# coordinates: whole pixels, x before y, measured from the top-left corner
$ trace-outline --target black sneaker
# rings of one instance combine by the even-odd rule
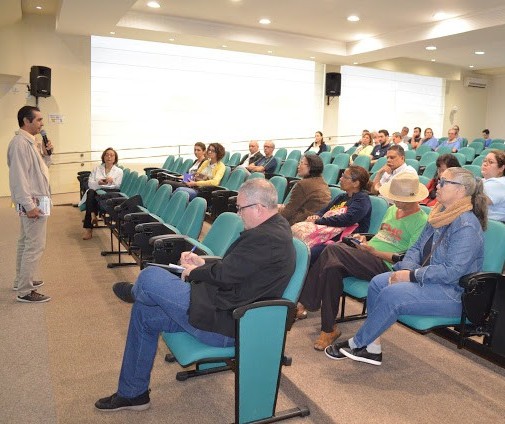
[[[341,347],[342,348],[349,348],[349,344],[347,339],[346,341],[336,342],[330,345],[325,348],[325,353],[327,357],[333,360],[338,360],[345,359],[348,357],[344,355],[340,352]]]
[[[95,407],[100,410],[106,412],[113,412],[123,410],[127,410],[142,411],[147,409],[150,407],[150,403],[149,390],[140,395],[134,398],[126,398],[118,396],[116,392],[111,396],[100,399],[95,403]]]
[[[382,361],[382,353],[377,354],[371,353],[367,351],[366,346],[361,348],[352,349],[348,348],[340,348],[340,353],[356,361],[363,362],[375,365],[381,365]]]
[[[32,281],[32,284],[35,290],[42,286],[45,283],[42,281]],[[16,291],[18,290],[18,287],[13,287],[13,290]]]
[[[48,296],[38,293],[34,290],[33,289],[30,293],[22,297],[18,295],[16,300],[20,302],[31,303],[40,303],[47,302],[52,299]]]
[[[132,293],[133,284],[132,283],[124,282],[118,282],[113,285],[112,289],[114,293],[118,298],[127,303],[134,303],[135,299]]]

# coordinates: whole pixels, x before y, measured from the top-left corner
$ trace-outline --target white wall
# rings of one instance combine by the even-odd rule
[[[495,76],[491,79],[487,89],[489,94],[488,95],[486,111],[487,110],[484,128],[488,128],[491,132],[491,138],[505,138],[505,75],[501,75],[499,76]]]
[[[0,73],[21,76],[17,83],[0,83],[0,153],[2,164],[6,163],[7,146],[18,127],[16,115],[19,108],[26,104],[35,106],[35,98],[27,96],[26,86],[29,82],[30,69],[32,65],[43,65],[52,69],[52,97],[39,99],[39,106],[44,116],[45,128],[55,147],[55,152],[89,151],[90,143],[90,44],[89,37],[62,35],[54,31],[55,24],[54,17],[33,15],[26,15],[21,22],[0,28],[0,58]],[[79,163],[74,165],[55,165],[51,167],[51,185],[54,193],[77,191],[76,172],[82,169]],[[8,169],[5,165],[0,167],[0,196],[10,195],[8,184]],[[48,122],[48,114],[60,114],[64,116],[64,123],[59,125]],[[60,157],[55,155],[55,162],[73,157],[79,161],[79,155]]]

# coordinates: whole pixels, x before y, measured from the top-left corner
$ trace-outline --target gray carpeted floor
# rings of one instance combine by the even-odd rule
[[[233,422],[233,375],[228,373],[180,382],[175,381],[175,374],[181,367],[163,362],[167,348],[160,344],[151,382],[152,408],[143,412],[100,413],[93,406],[94,400],[115,392],[129,316],[130,306],[119,301],[110,290],[115,281],[134,281],[139,268],[107,269],[106,263],[115,259],[100,256],[100,250],[109,248],[108,230],[95,230],[93,240],[81,241],[81,215],[77,209],[69,206],[55,206],[49,222],[47,247],[39,275],[47,283],[40,291],[53,297],[48,304],[32,305],[17,303],[11,287],[14,271],[15,244],[18,232],[18,219],[5,198],[0,200],[0,220],[2,224],[0,298],[0,371],[0,423],[134,423],[140,420],[144,423],[179,422],[220,423]],[[331,361],[311,347],[318,333],[318,314],[311,314],[307,320],[296,323],[288,337],[287,352],[293,359],[293,366],[284,368],[277,410],[290,408],[294,405],[308,405],[312,411],[309,417],[290,421],[304,423],[446,423],[505,422],[505,371],[435,336],[421,336],[399,325],[393,326],[383,337],[384,360],[381,367],[347,361]],[[351,336],[361,323],[355,322],[341,325],[345,337]],[[76,200],[77,195],[70,196],[55,196],[55,204]]]

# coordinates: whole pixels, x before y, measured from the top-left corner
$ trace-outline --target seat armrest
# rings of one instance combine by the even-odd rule
[[[274,299],[260,300],[237,308],[233,311],[232,315],[235,320],[239,320],[244,316],[247,311],[264,307],[281,306],[286,306],[288,309],[287,330],[291,329],[291,326],[295,319],[296,313],[296,305],[292,302],[286,299]]]
[[[149,213],[145,212],[131,212],[133,213],[126,214],[123,218],[123,220],[129,222],[129,221],[136,222],[140,222],[140,220],[142,220],[144,216],[150,216]]]
[[[222,260],[222,258],[221,256],[209,255],[200,255],[200,257],[204,259],[206,264],[209,263],[213,263]]]
[[[140,223],[135,226],[135,232],[138,233],[142,233],[146,232],[155,231],[157,227],[161,227],[164,226],[164,223],[156,221],[151,222],[141,223]]]
[[[479,272],[466,275],[460,278],[459,285],[464,288],[462,299],[463,312],[468,320],[477,325],[485,325],[492,311],[493,304],[497,283],[505,284],[505,277],[499,273],[485,272]]]

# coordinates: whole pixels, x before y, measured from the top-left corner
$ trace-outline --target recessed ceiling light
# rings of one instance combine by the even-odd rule
[[[175,38],[169,38],[169,41],[175,41]]]
[[[431,62],[436,62],[436,59],[431,59]]]
[[[432,51],[437,50],[437,47],[435,46],[428,46],[424,48],[427,49],[425,50]]]
[[[483,51],[475,51],[474,53],[477,55],[483,55],[486,53]]]
[[[315,59],[315,57],[314,56],[310,56],[310,59]]]
[[[272,50],[268,50],[268,53],[271,54],[274,52]]]
[[[351,15],[347,17],[347,20],[351,22],[356,22],[360,21],[360,18],[358,16],[354,15]]]
[[[360,63],[358,62],[353,62],[353,65],[357,65]]]
[[[117,34],[113,31],[110,31],[111,36],[112,35],[113,35]]]
[[[229,47],[228,46],[224,44],[220,47],[225,48]]]
[[[474,68],[474,65],[469,65],[469,68]]]
[[[263,18],[259,20],[259,23],[263,25],[269,25],[271,23],[270,19],[266,18]]]
[[[41,10],[42,10],[42,7],[40,6],[36,6],[36,9]]]
[[[159,8],[161,7],[159,3],[156,1],[149,1],[147,4],[148,7],[153,8]]]
[[[441,11],[434,14],[433,17],[436,20],[442,20],[448,18],[449,15],[446,13]]]

